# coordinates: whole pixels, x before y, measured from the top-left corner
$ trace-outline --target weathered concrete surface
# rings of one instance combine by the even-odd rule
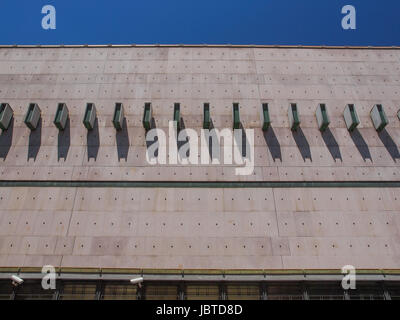
[[[149,166],[146,160],[144,130],[141,124],[144,101],[152,102],[157,127],[165,129],[172,116],[174,102],[181,102],[181,113],[187,128],[194,128],[199,132],[202,122],[202,104],[209,101],[213,125],[219,129],[231,126],[232,101],[240,102],[242,124],[246,128],[255,128],[255,170],[253,175],[239,179],[256,181],[271,180],[398,180],[400,176],[398,163],[400,128],[396,114],[400,106],[399,67],[400,50],[376,50],[221,48],[149,48],[56,48],[50,49],[6,48],[0,49],[0,100],[10,103],[16,114],[12,132],[0,137],[0,158],[4,159],[0,169],[0,178],[14,180],[28,179],[59,180],[116,180],[238,180],[231,169],[212,166],[182,167],[166,170]],[[36,101],[42,109],[43,119],[40,132],[31,135],[23,120],[28,104]],[[58,131],[52,123],[58,102],[66,102],[70,112],[70,127],[66,134],[58,137]],[[378,135],[374,129],[368,113],[376,102],[383,105],[390,122],[386,130]],[[342,113],[346,103],[354,103],[361,121],[358,131],[351,135],[346,130]],[[87,101],[97,105],[98,132],[88,136],[82,122]],[[111,123],[115,102],[123,102],[127,121],[127,130],[117,136]],[[315,112],[318,103],[326,103],[331,119],[331,130],[321,135],[317,127]],[[291,101],[298,104],[301,120],[301,132],[294,134],[288,129],[287,106]],[[264,134],[259,128],[261,102],[269,102],[273,129]]]
[[[331,49],[143,47],[131,48],[83,48],[0,48],[0,101],[9,103],[15,114],[13,126],[0,137],[0,180],[13,180],[249,181],[400,181],[399,159],[400,127],[396,114],[400,106],[400,50],[356,49]],[[400,195],[398,189],[150,189],[0,188],[0,266],[40,266],[47,264],[72,267],[169,268],[254,268],[259,269],[338,268],[350,263],[359,268],[400,268],[399,225]],[[199,131],[202,123],[202,104],[209,101],[213,125],[220,129],[232,126],[232,102],[239,102],[243,127],[255,129],[255,170],[253,175],[239,177],[234,174],[234,167],[212,166],[151,166],[146,162],[144,132],[141,122],[144,102],[151,102],[157,127],[166,129],[168,120],[172,119],[173,103],[179,101],[185,126]],[[40,129],[32,134],[22,121],[29,102],[39,103],[43,117]],[[61,137],[52,122],[58,102],[66,102],[70,115],[70,128]],[[377,103],[382,103],[389,120],[386,130],[379,134],[374,130],[368,111]],[[350,135],[346,129],[342,113],[347,103],[354,103],[361,121],[358,131]],[[89,136],[82,123],[86,102],[94,102],[97,108],[98,130]],[[320,134],[314,113],[318,103],[326,103],[331,119],[330,132]],[[115,102],[124,103],[127,130],[117,135],[111,123]],[[288,127],[287,107],[290,102],[297,102],[301,119],[301,132],[293,134]],[[261,131],[259,115],[262,102],[269,102],[272,127],[266,134]]]
[[[215,268],[290,269],[312,268],[337,269],[348,263],[360,268],[399,268],[400,259],[400,218],[398,211],[400,200],[400,190],[383,188],[377,189],[269,189],[237,189],[87,188],[0,188],[0,266],[32,266],[39,267],[46,263],[66,267],[139,268]]]

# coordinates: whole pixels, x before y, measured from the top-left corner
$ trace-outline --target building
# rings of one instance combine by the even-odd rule
[[[0,101],[3,105],[0,121],[9,127],[0,136],[0,295],[4,298],[85,298],[254,299],[393,299],[400,296],[400,186],[399,153],[400,121],[397,113],[400,108],[400,50],[396,48],[377,48],[242,46],[4,46],[0,48]],[[181,126],[199,131],[205,124],[204,103],[209,103],[209,115],[214,129],[231,128],[236,125],[254,131],[254,171],[249,175],[235,175],[235,165],[150,165],[146,159],[144,103],[151,103],[154,127],[166,130],[174,115],[175,103],[180,103]],[[45,264],[55,266],[57,273],[57,290],[41,290],[42,268]],[[357,271],[357,290],[343,291],[341,267],[353,265]],[[329,116],[329,127],[320,131],[315,110],[323,103]],[[8,278],[13,274],[25,279],[24,285],[13,288]],[[144,276],[143,289],[130,285],[129,278]],[[117,102],[122,104],[124,117],[114,110]],[[239,103],[236,118],[232,103]],[[88,102],[96,112],[86,110]],[[268,114],[261,111],[268,102]],[[54,119],[63,130],[54,126]]]

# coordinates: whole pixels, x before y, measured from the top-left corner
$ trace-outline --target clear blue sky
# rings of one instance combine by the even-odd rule
[[[394,0],[250,0],[141,0],[117,0],[111,1],[95,0],[0,0],[1,21],[0,32],[0,44],[155,44],[203,44],[274,44],[297,45],[400,45],[400,0]],[[355,6],[357,13],[357,30],[343,30],[341,26],[341,8],[348,4]],[[41,26],[42,15],[41,10],[46,3],[56,7],[56,30],[44,30]]]

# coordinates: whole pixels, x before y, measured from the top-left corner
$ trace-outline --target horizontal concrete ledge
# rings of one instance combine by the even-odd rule
[[[310,275],[245,275],[231,275],[227,276],[217,275],[190,275],[186,276],[176,275],[170,275],[150,274],[143,277],[145,281],[196,281],[203,282],[207,281],[214,282],[218,281],[235,282],[258,282],[262,281],[271,282],[281,282],[286,281],[290,282],[297,281],[341,281],[344,275],[320,275],[316,276]],[[121,274],[111,275],[107,274],[103,275],[97,274],[75,274],[61,273],[57,275],[57,279],[64,280],[69,280],[86,281],[93,280],[116,281],[124,281],[143,276],[140,274]],[[395,276],[385,277],[381,275],[362,275],[357,277],[357,281],[400,281],[400,276]],[[43,274],[39,273],[21,273],[17,275],[25,280],[43,279]],[[0,274],[0,279],[10,279],[12,273],[7,274]]]
[[[399,49],[399,46],[328,46],[322,45],[318,46],[296,45],[261,45],[247,44],[243,45],[233,44],[98,44],[86,45],[88,44],[66,45],[61,44],[51,45],[30,44],[22,45],[0,45],[0,49],[3,48],[119,48],[136,47],[140,48],[165,47],[170,47],[174,48],[178,47],[197,48],[205,47],[210,48],[281,48],[286,49],[290,48],[303,49],[372,49],[383,49],[387,50],[394,49]]]
[[[228,182],[214,182],[206,181],[200,182],[164,181],[60,181],[19,181],[1,180],[0,187],[43,187],[88,188],[400,188],[400,181],[322,181],[318,182],[312,181],[259,181],[240,182],[236,181]]]
[[[271,281],[341,281],[344,275],[338,270],[174,270],[132,269],[130,273],[128,269],[87,269],[57,268],[57,278],[65,280],[94,280],[117,281],[128,281],[133,278],[142,276],[147,281],[242,281]],[[400,270],[357,270],[356,275],[358,281],[400,281]],[[0,279],[8,279],[15,273],[23,279],[40,279],[43,277],[40,268],[0,268]]]

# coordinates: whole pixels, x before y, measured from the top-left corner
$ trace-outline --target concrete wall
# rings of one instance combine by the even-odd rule
[[[0,101],[10,103],[16,117],[11,128],[0,136],[0,180],[121,181],[400,181],[399,161],[400,124],[396,114],[400,106],[400,50],[334,49],[150,47],[83,48],[0,48]],[[338,268],[351,263],[359,268],[400,268],[399,225],[400,194],[397,188],[253,189],[204,189],[76,188],[2,187],[0,193],[0,266],[40,266],[46,263],[68,267],[273,269],[310,268]],[[200,130],[202,123],[202,104],[209,101],[213,125],[220,129],[232,127],[232,102],[239,102],[243,127],[255,129],[255,171],[251,176],[235,176],[233,166],[151,166],[145,161],[145,131],[141,125],[144,102],[152,102],[157,128],[165,128],[172,118],[174,102],[181,102],[181,113],[186,127]],[[22,121],[30,101],[38,103],[42,111],[42,121],[37,131],[31,132]],[[58,102],[66,102],[70,112],[70,127],[61,135],[52,123]],[[368,114],[375,103],[382,103],[389,120],[386,130],[377,134]],[[360,128],[350,135],[345,126],[342,109],[349,103],[354,103],[361,121]],[[88,134],[82,123],[86,102],[95,102],[99,121],[94,131]],[[315,112],[318,103],[326,103],[331,120],[330,130],[322,134],[317,127]],[[117,134],[111,123],[115,102],[124,103],[127,127]],[[300,130],[293,134],[288,127],[287,109],[290,102],[297,102],[301,120]],[[260,129],[260,109],[263,102],[269,102],[272,126],[265,134]]]

